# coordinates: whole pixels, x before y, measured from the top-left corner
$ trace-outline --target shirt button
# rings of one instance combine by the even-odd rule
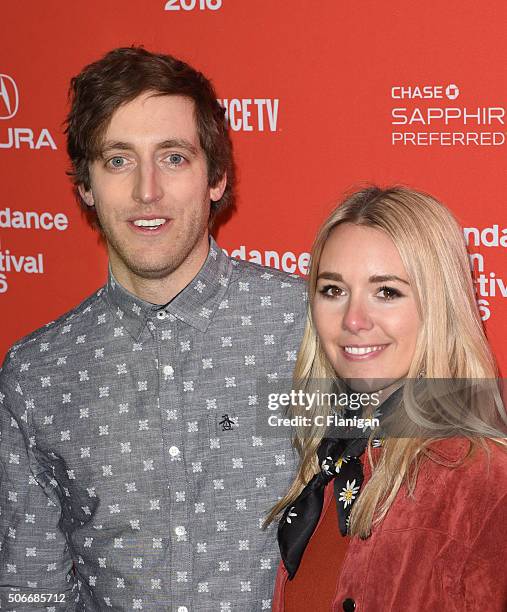
[[[177,612],[188,612],[188,608],[185,606],[179,606],[177,610]]]
[[[182,536],[186,534],[186,530],[184,526],[176,526],[174,530],[177,536]]]
[[[356,604],[353,598],[346,598],[342,603],[342,605],[344,612],[353,612],[356,608]]]
[[[173,375],[174,371],[173,367],[169,365],[165,365],[163,368],[163,373],[164,375],[169,377]]]
[[[175,457],[179,455],[180,451],[178,447],[176,446],[171,446],[169,449],[169,454],[173,457]]]
[[[156,315],[158,319],[162,320],[166,318],[166,312],[163,310],[159,310]]]

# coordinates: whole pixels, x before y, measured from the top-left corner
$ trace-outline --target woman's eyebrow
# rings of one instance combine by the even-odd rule
[[[409,285],[409,282],[395,275],[374,275],[369,277],[369,282],[372,283],[380,283],[392,281],[398,281],[403,283]]]
[[[408,281],[396,275],[373,275],[368,278],[370,283],[379,283],[393,281],[398,281],[403,283],[409,285]],[[341,274],[332,272],[328,272],[324,271],[318,275],[317,280],[321,279],[332,280],[338,282],[344,282]]]
[[[337,282],[343,282],[343,278],[341,274],[336,273],[332,272],[323,272],[318,275],[317,280],[322,279],[333,280]]]

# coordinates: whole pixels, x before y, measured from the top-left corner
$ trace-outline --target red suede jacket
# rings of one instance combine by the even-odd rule
[[[459,468],[450,469],[433,461],[425,461],[420,470],[414,497],[408,497],[405,489],[401,490],[385,518],[368,539],[351,538],[331,608],[331,612],[416,612],[420,611],[437,612],[507,612],[507,452],[490,443],[491,455],[479,450]],[[461,439],[449,439],[432,445],[436,458],[446,462],[454,462],[467,453],[468,442]],[[281,563],[277,576],[272,611],[284,611],[284,589],[288,574]],[[371,475],[368,462],[364,462],[366,481]],[[301,610],[311,610],[311,602],[306,602]],[[316,580],[324,580],[325,576],[315,576]]]

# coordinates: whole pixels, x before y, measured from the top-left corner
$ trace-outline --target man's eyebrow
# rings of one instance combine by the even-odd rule
[[[193,155],[197,155],[198,151],[197,147],[186,139],[168,139],[157,143],[156,148],[160,149],[177,148],[186,150]],[[100,148],[100,153],[102,156],[106,153],[113,150],[119,150],[123,151],[132,150],[135,148],[133,144],[123,141],[105,141]]]
[[[409,285],[409,282],[395,275],[374,275],[369,277],[368,281],[371,283],[380,283],[396,281]],[[332,280],[338,282],[344,282],[343,277],[340,273],[328,272],[326,271],[319,274],[317,280],[321,279]]]
[[[198,151],[197,147],[189,141],[185,139],[169,139],[163,141],[157,145],[158,150],[159,149],[174,148],[178,148],[185,149],[193,155],[197,155]]]

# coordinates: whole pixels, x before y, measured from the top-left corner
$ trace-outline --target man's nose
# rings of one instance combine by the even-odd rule
[[[147,163],[138,165],[133,192],[133,199],[140,204],[151,204],[160,201],[164,195],[160,176],[157,167],[152,163]]]

